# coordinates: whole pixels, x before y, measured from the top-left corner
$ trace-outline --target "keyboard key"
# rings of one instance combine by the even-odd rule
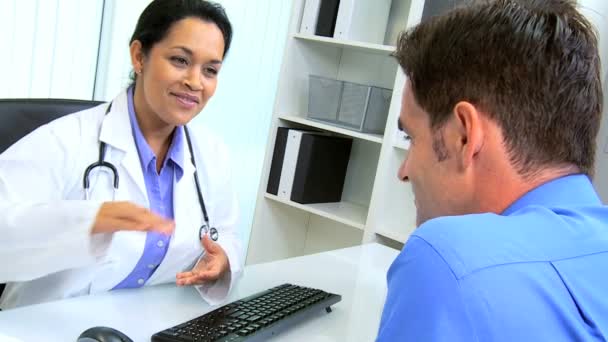
[[[223,313],[227,316],[230,316],[236,313],[240,313],[241,312],[237,309],[239,308],[232,308],[229,310],[225,311],[225,313]]]
[[[163,332],[163,334],[174,337],[179,336],[181,335],[176,331],[167,330]]]
[[[263,317],[259,316],[250,316],[252,317],[248,317],[247,320],[247,321],[254,322],[260,319],[261,318]]]

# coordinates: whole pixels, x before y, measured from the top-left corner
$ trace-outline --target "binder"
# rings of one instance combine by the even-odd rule
[[[319,132],[305,131],[279,127],[277,133],[267,188],[267,192],[282,198],[303,204],[314,203],[340,202],[352,145],[352,139],[332,136]]]
[[[321,0],[306,0],[302,16],[299,33],[304,34],[314,35],[316,30],[317,20],[319,13],[320,8]]]
[[[280,198],[291,199],[291,197],[295,176],[302,138],[305,132],[296,130],[288,130],[286,143],[284,156],[279,184],[278,192],[277,194]]]
[[[338,13],[338,9],[341,1],[345,0],[321,0],[320,4],[315,31],[315,35],[330,37],[334,37],[334,31],[336,24],[336,20]]]
[[[289,130],[283,127],[279,127],[277,132],[271,165],[270,169],[268,182],[267,187],[267,193],[278,195],[278,191],[280,179],[284,157],[287,139],[287,135]]]
[[[339,5],[333,37],[337,39],[365,42],[379,44],[383,44],[388,22],[391,4],[391,0],[341,0]]]

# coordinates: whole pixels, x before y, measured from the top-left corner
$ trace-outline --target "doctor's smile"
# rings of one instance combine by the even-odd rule
[[[200,102],[198,98],[198,97],[182,93],[171,93],[171,95],[175,96],[181,105],[187,109],[191,109],[195,107]]]

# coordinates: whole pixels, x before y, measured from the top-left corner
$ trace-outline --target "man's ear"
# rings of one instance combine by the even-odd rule
[[[471,102],[461,101],[454,106],[453,113],[453,123],[455,132],[456,146],[456,155],[459,160],[460,167],[467,169],[473,162],[483,145],[484,135],[481,113]]]

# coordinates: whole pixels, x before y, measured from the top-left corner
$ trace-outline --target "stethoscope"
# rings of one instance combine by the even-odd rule
[[[203,214],[204,222],[198,232],[199,239],[203,239],[204,235],[208,235],[213,241],[217,241],[219,236],[218,231],[215,227],[210,227],[208,215],[202,194],[197,174],[197,170],[190,136],[187,127],[183,126],[186,139],[191,158],[191,161],[194,167],[194,179],[198,197],[198,200]],[[101,141],[99,151],[99,159],[91,164],[85,169],[83,177],[83,186],[85,194],[85,199],[89,200],[90,194],[89,195],[90,186],[89,177],[92,170],[98,167],[101,168],[106,168],[111,171],[113,180],[113,201],[119,186],[119,175],[115,166],[111,163],[104,160],[107,146],[105,142]],[[107,108],[104,115],[107,115],[111,109],[112,103],[110,103]]]

